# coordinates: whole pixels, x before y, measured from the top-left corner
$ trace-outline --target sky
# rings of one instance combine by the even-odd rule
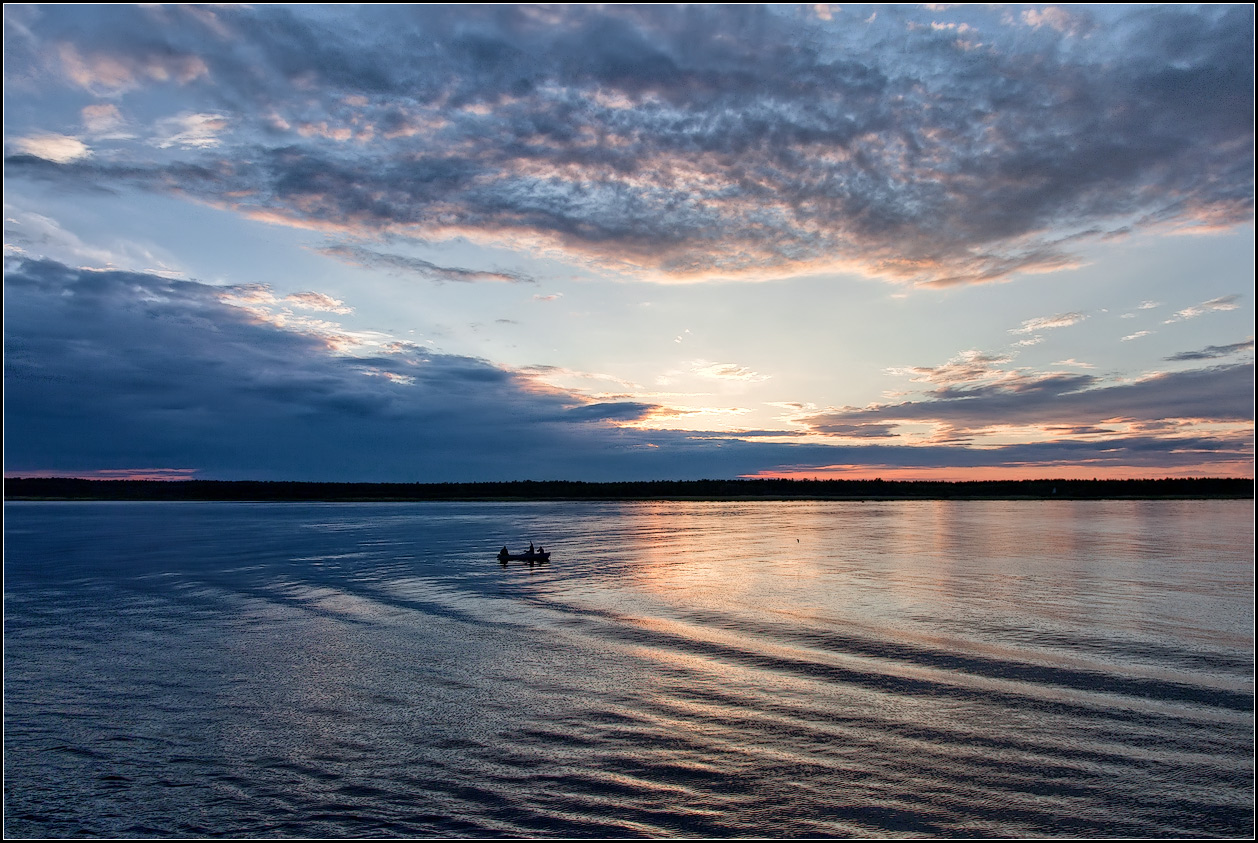
[[[1254,10],[1251,5],[217,6],[4,5],[4,475],[340,481],[629,480],[757,477],[930,479],[1254,476]]]

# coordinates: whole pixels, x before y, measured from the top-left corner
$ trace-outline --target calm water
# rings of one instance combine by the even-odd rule
[[[1252,501],[1066,502],[246,504],[9,503],[5,505],[4,830],[7,836],[1196,836],[1248,836],[1254,832],[1254,515]],[[495,552],[535,541],[554,552],[548,565],[498,564]]]

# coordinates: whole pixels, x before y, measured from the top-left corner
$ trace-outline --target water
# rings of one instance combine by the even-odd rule
[[[17,837],[726,836],[1252,836],[1254,831],[1254,509],[1251,501],[921,502],[259,504],[5,503],[4,834]],[[554,553],[547,565],[495,561],[503,543],[518,551],[532,539]]]

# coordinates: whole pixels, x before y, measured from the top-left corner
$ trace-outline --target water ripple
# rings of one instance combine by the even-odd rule
[[[939,503],[807,504],[6,505],[5,835],[21,837],[901,837],[1245,837],[1253,833],[1252,507],[1246,502],[1097,502],[1082,504]],[[553,549],[549,566],[498,565],[497,548],[522,536]]]

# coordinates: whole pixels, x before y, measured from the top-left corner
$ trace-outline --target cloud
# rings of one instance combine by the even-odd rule
[[[32,43],[48,46],[68,82],[103,96],[158,94],[177,88],[191,109],[159,133],[171,158],[146,162],[124,148],[87,158],[10,155],[7,175],[58,179],[66,184],[177,193],[247,214],[314,228],[433,241],[461,237],[527,250],[544,248],[645,278],[769,277],[839,268],[899,281],[938,286],[996,281],[1078,265],[1083,246],[1109,233],[1147,228],[1245,225],[1253,212],[1253,8],[1246,6],[1164,6],[1079,13],[1052,7],[1026,11],[1016,26],[1003,9],[886,7],[864,21],[835,22],[765,6],[360,6],[323,9],[267,6],[48,9],[26,23]]]
[[[1236,294],[1231,294],[1213,299],[1178,311],[1171,319],[1165,320],[1164,325],[1195,318],[1208,312],[1233,310],[1239,307],[1237,303],[1241,296]]]
[[[11,143],[11,147],[20,153],[58,164],[65,164],[87,158],[93,154],[91,149],[79,139],[70,136],[55,134],[41,134],[14,139]]]
[[[1117,431],[1111,428],[1088,425],[1048,425],[1045,430],[1048,434],[1054,436],[1068,436],[1072,437],[1100,435],[1114,435]]]
[[[153,143],[160,148],[180,147],[184,148],[203,149],[220,146],[219,134],[228,128],[230,122],[224,115],[208,113],[185,113],[172,117],[164,118],[157,123]]]
[[[473,358],[436,354],[416,345],[357,345],[348,354],[333,348],[322,333],[274,325],[237,302],[266,300],[263,289],[222,287],[131,272],[78,270],[49,261],[20,261],[6,271],[5,414],[7,468],[106,469],[141,465],[196,466],[221,476],[342,477],[425,476],[425,464],[467,461],[471,474],[488,472],[494,452],[506,459],[512,450],[547,437],[533,432],[532,425],[572,424],[568,413],[588,402],[569,393],[536,394],[524,377]],[[298,296],[307,303],[325,302],[316,294]]]
[[[344,302],[321,293],[310,291],[288,295],[283,300],[301,308],[338,314],[348,314],[353,312],[353,308],[345,306]]]
[[[639,421],[649,417],[654,411],[662,409],[657,405],[635,402],[605,402],[584,405],[567,410],[566,416],[571,420],[583,422],[596,421],[607,421],[628,422]]]
[[[1019,374],[994,383],[960,387],[942,386],[919,400],[818,413],[799,419],[817,430],[836,424],[941,424],[958,431],[980,431],[989,428],[1056,425],[1100,425],[1117,419],[1139,424],[1185,419],[1224,424],[1253,423],[1253,364],[1249,363],[1153,375],[1131,383],[1107,384],[1090,374]]]
[[[1074,15],[1059,7],[1050,6],[1039,9],[1032,9],[1024,10],[1022,14],[1022,21],[1032,27],[1037,29],[1043,26],[1048,26],[1057,31],[1064,34],[1074,35],[1085,34],[1093,29],[1093,23],[1090,18],[1085,15]]]
[[[357,245],[339,244],[320,248],[320,252],[360,266],[400,270],[422,276],[431,280],[467,283],[476,282],[537,283],[534,279],[523,273],[504,271],[491,271],[441,266],[419,258],[381,252]],[[553,300],[557,296],[541,297]]]
[[[1006,379],[1014,374],[1008,371],[1000,369],[999,365],[1010,362],[1012,358],[1006,355],[985,354],[976,350],[970,350],[961,353],[943,365],[936,367],[893,368],[887,373],[898,375],[906,375],[916,382],[926,382],[947,385],[952,385]]]
[[[758,373],[747,367],[729,363],[711,363],[707,361],[696,361],[691,367],[692,373],[702,378],[721,381],[732,381],[746,383],[752,383],[767,380],[769,376]]]
[[[1254,339],[1223,346],[1208,346],[1202,350],[1182,352],[1163,359],[1177,362],[1186,361],[1194,361],[1223,358],[1248,351],[1252,352],[1254,348]]]
[[[1125,342],[1130,341],[1151,335],[1154,332],[1146,330],[1142,330],[1122,337],[1121,341]]]
[[[1087,318],[1085,313],[1071,312],[1048,317],[1035,318],[1024,321],[1021,327],[1014,329],[1010,329],[1010,333],[1023,334],[1051,328],[1067,327],[1078,323]]]
[[[843,438],[870,439],[879,439],[895,437],[899,435],[895,431],[897,425],[893,423],[861,423],[855,424],[818,422],[815,417],[810,426],[815,432]]]
[[[207,65],[199,56],[174,54],[158,43],[140,44],[133,41],[125,52],[102,45],[99,49],[85,53],[73,44],[62,42],[57,51],[63,74],[76,85],[92,93],[104,96],[115,96],[136,88],[147,82],[175,82],[186,84],[208,73]]]
[[[68,263],[101,266],[134,268],[158,274],[174,273],[175,259],[157,246],[116,239],[109,249],[86,243],[55,220],[42,214],[25,211],[6,205],[4,233],[5,241],[5,254],[29,258],[49,258]]]
[[[86,131],[92,136],[105,139],[127,139],[134,137],[126,130],[126,122],[117,106],[110,103],[85,106],[81,111],[81,118]]]

